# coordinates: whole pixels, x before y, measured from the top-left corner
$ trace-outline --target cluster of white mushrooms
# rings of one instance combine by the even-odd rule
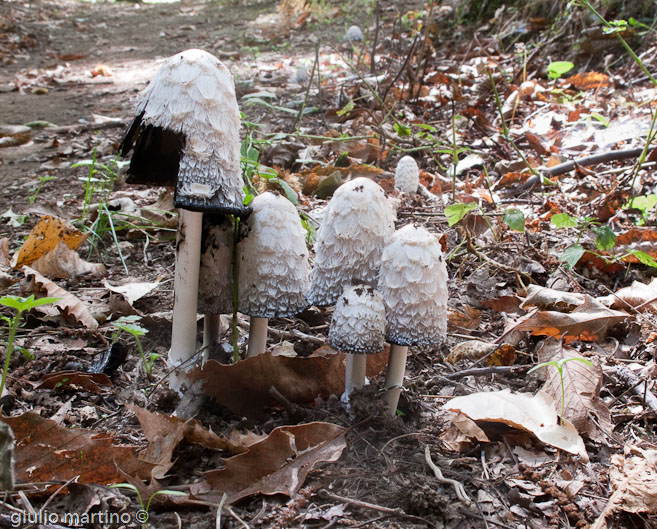
[[[244,207],[239,162],[239,114],[231,74],[217,58],[200,50],[188,50],[166,60],[149,86],[140,95],[137,115],[120,148],[123,154],[134,148],[127,182],[176,186],[175,205],[181,209],[176,254],[172,340],[169,362],[179,373],[169,381],[172,388],[182,392],[189,384],[186,374],[196,356],[196,313],[204,314],[204,350],[219,338],[219,314],[233,311],[234,284],[237,280],[238,310],[250,316],[249,357],[265,352],[268,319],[297,314],[310,305],[325,306],[336,305],[329,331],[329,345],[347,354],[346,394],[365,385],[366,355],[383,351],[385,339],[391,344],[389,365],[385,385],[390,413],[395,414],[402,384],[408,346],[437,344],[446,334],[447,272],[438,240],[424,228],[410,225],[394,231],[395,214],[381,187],[367,178],[357,178],[340,186],[329,203],[316,239],[314,268],[310,270],[304,230],[295,207],[286,198],[267,192],[256,197],[249,208]],[[400,160],[402,174],[400,192],[417,191],[417,165],[412,158]],[[243,217],[241,239],[235,247],[233,225],[226,214]]]

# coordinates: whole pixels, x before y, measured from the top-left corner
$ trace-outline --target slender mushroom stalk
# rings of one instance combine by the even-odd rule
[[[383,248],[394,231],[395,214],[381,187],[370,179],[359,177],[340,186],[329,203],[318,231],[315,247],[315,259],[308,302],[317,306],[327,306],[335,304],[345,288],[357,283],[376,285]]]
[[[415,159],[410,156],[403,156],[398,162],[395,172],[395,178],[394,185],[395,189],[402,193],[415,193],[418,191],[419,183],[419,169]]]
[[[295,315],[309,306],[305,295],[308,288],[310,271],[304,230],[297,211],[290,201],[282,196],[267,192],[256,197],[252,202],[253,212],[244,223],[246,235],[238,244],[239,271],[238,275],[239,311],[250,316],[250,326],[248,352],[249,357],[264,353],[266,349],[268,319]]]
[[[391,344],[390,356],[385,385],[386,392],[385,399],[389,407],[389,413],[395,416],[403,382],[408,346],[429,346],[441,343],[446,338],[447,320],[447,272],[440,244],[435,236],[422,227],[408,225],[395,232],[382,254],[378,288],[384,300],[387,321],[386,338]]]
[[[347,399],[354,389],[360,389],[365,385],[366,377],[366,355],[377,353],[384,349],[385,326],[385,308],[380,293],[370,286],[361,284],[346,288],[337,302],[330,326],[328,339],[331,347],[346,354],[345,395]]]
[[[128,172],[127,183],[175,186],[174,205],[180,209],[180,231],[178,239],[174,288],[174,310],[171,348],[169,358],[172,367],[181,369],[170,381],[170,386],[180,392],[189,385],[185,371],[193,367],[191,360],[196,356],[196,319],[202,225],[202,212],[228,213],[239,215],[245,213],[240,166],[240,117],[231,74],[217,58],[202,50],[192,49],[178,54],[165,60],[148,86],[139,96],[136,115],[119,148],[124,156],[135,146]]]

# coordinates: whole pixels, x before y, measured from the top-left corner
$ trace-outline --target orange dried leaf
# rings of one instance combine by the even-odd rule
[[[65,243],[71,250],[77,250],[82,243],[86,240],[87,235],[83,234],[64,220],[56,217],[49,216],[45,216],[34,227],[21,247],[15,256],[13,264],[14,268],[19,268],[24,265],[30,265],[30,264],[57,247],[60,241]]]
[[[580,90],[586,90],[602,88],[610,86],[610,77],[605,74],[597,72],[582,72],[569,77],[568,80],[574,87]]]

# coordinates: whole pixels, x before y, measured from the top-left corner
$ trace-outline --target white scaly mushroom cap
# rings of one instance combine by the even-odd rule
[[[369,285],[355,285],[347,288],[337,302],[330,325],[328,338],[330,347],[343,352],[353,354],[373,354],[384,350],[385,324],[385,307],[380,293]]]
[[[232,275],[233,249],[233,225],[228,217],[222,217],[215,221],[216,217],[204,215],[203,240],[199,275],[198,312],[202,314],[227,314],[233,312],[233,279]]]
[[[327,206],[323,220],[318,231],[315,247],[315,259],[311,279],[309,303],[320,306],[334,305],[344,288],[355,283],[376,284],[383,248],[394,231],[395,214],[380,186],[368,178],[359,177],[340,186]]]
[[[150,83],[140,95],[138,101],[138,112],[143,114],[144,123],[185,134],[186,140],[179,165],[177,191],[177,199],[190,202],[192,206],[209,202],[241,209],[244,196],[240,167],[240,116],[235,93],[233,78],[227,67],[211,54],[199,49],[190,49],[166,59]]]
[[[248,235],[238,244],[239,268],[238,282],[239,300],[239,311],[254,317],[268,318],[289,316],[300,312],[308,306],[305,295],[308,289],[310,269],[308,259],[309,254],[305,240],[305,232],[295,207],[284,197],[267,192],[256,197],[251,204],[253,211],[246,221]]]
[[[378,288],[382,295],[386,309],[387,326],[386,335],[388,341],[394,344],[406,346],[424,346],[438,343],[445,339],[447,327],[447,272],[440,244],[436,237],[423,228],[408,224],[394,233],[390,242],[383,251]]]
[[[410,156],[403,156],[398,162],[397,167],[396,165],[394,188],[403,193],[416,193],[419,186],[419,169],[415,159]]]
[[[362,30],[357,25],[353,25],[348,28],[342,41],[348,42],[363,41],[364,37]]]

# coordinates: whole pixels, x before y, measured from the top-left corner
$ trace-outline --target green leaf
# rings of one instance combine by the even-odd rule
[[[551,216],[550,223],[557,228],[561,228],[576,227],[578,223],[577,219],[573,217],[566,213],[561,213]]]
[[[641,195],[629,200],[623,207],[623,209],[634,208],[639,209],[645,215],[657,205],[657,194],[650,194],[646,195]]]
[[[129,333],[134,337],[142,336],[148,333],[148,330],[135,323],[141,319],[141,317],[136,315],[133,315],[120,318],[111,324],[116,328]]]
[[[344,107],[336,112],[337,116],[342,116],[346,114],[349,114],[355,108],[355,104],[353,100],[350,100]]]
[[[569,269],[574,268],[577,263],[586,251],[583,246],[579,244],[575,244],[567,248],[559,258],[560,261],[565,262]]]
[[[19,297],[19,296],[8,295],[0,298],[0,304],[15,309],[20,312],[29,311],[33,308],[54,303],[60,300],[62,298],[47,297],[36,299],[31,295],[26,298]]]
[[[522,211],[518,209],[513,208],[505,211],[503,218],[503,222],[508,225],[510,229],[520,232],[524,232],[525,228],[525,219],[524,215]]]
[[[411,135],[412,133],[411,128],[404,125],[398,122],[394,122],[393,128],[397,134],[401,137],[406,137]]]
[[[609,126],[609,120],[603,116],[597,113],[591,113],[590,116],[594,119],[598,121],[603,124],[604,128]]]
[[[437,133],[438,131],[435,127],[428,124],[421,123],[416,125],[419,128],[428,131],[432,133]]]
[[[448,226],[452,226],[456,224],[460,221],[470,212],[479,208],[478,204],[475,202],[471,202],[466,204],[462,203],[453,204],[445,208],[444,212],[448,220]]]
[[[642,264],[656,268],[657,268],[657,261],[650,255],[646,253],[641,251],[636,250],[630,253],[639,260]]]
[[[564,74],[571,70],[574,66],[573,62],[565,61],[557,61],[549,64],[547,70],[549,78],[556,79],[560,77]]]
[[[593,227],[592,230],[596,235],[595,243],[598,249],[602,251],[606,251],[611,249],[615,246],[616,242],[616,236],[611,227],[604,225],[606,226],[601,226]]]

